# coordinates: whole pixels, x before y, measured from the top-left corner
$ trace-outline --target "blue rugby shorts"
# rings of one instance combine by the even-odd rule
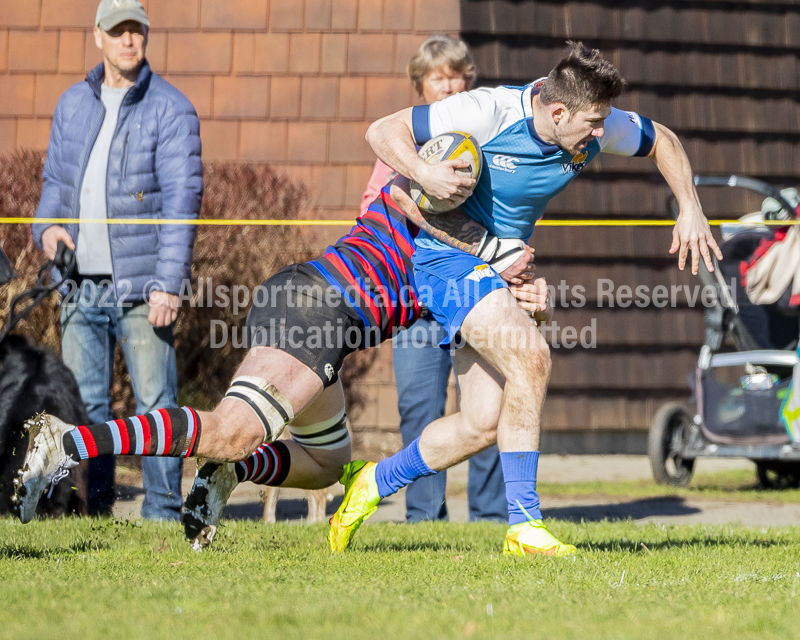
[[[435,250],[418,246],[413,256],[414,273],[419,299],[429,310],[446,331],[446,336],[438,345],[446,349],[464,347],[459,332],[465,318],[478,302],[496,289],[509,287],[494,269],[478,258],[458,249]]]

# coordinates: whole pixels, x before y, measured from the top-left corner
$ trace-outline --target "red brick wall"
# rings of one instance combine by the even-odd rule
[[[308,184],[322,218],[354,218],[375,158],[363,137],[370,121],[415,103],[416,97],[405,74],[405,65],[422,40],[432,32],[458,33],[460,26],[459,0],[143,0],[152,22],[148,57],[154,70],[185,93],[194,104],[201,119],[204,159],[266,162],[284,167],[290,175]],[[52,114],[60,94],[101,60],[91,29],[99,0],[0,0],[0,155],[21,148],[47,148]],[[392,375],[390,348],[383,348],[374,372],[364,383],[368,403],[362,414],[351,416],[353,427],[367,438],[368,451],[388,451],[398,446],[396,396]],[[320,246],[341,235],[344,229],[329,226],[316,233]]]

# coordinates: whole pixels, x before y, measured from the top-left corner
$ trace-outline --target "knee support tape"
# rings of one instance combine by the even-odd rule
[[[342,409],[340,413],[328,420],[312,425],[300,427],[289,425],[289,431],[293,440],[305,448],[332,450],[339,449],[350,444],[350,435],[347,429],[345,409]]]
[[[282,433],[285,427],[294,417],[292,406],[286,398],[268,381],[252,376],[241,376],[233,380],[225,397],[245,402],[253,411],[259,420],[264,430],[264,443],[274,442]]]

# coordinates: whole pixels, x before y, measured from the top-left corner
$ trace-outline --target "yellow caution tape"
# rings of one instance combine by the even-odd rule
[[[143,225],[213,226],[351,226],[355,224],[355,219],[343,220],[278,220],[274,219],[254,220],[235,219],[231,220],[191,219],[86,219],[34,218],[9,217],[0,219],[0,225],[25,224],[78,224]],[[675,222],[671,220],[653,220],[643,219],[621,220],[602,219],[600,220],[541,220],[536,223],[536,227],[673,227]],[[744,222],[735,220],[709,220],[710,226],[719,226],[725,224],[745,226],[792,226],[800,224],[800,220],[784,221],[764,221]]]

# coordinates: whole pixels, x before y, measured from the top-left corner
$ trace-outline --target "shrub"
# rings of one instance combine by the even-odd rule
[[[41,192],[44,156],[41,152],[24,151],[0,158],[0,217],[13,217],[30,218],[34,216]],[[30,225],[0,225],[0,245],[8,256],[18,275],[16,279],[0,288],[0,322],[4,328],[11,299],[35,283],[38,270],[46,258],[32,242]],[[17,325],[16,332],[25,335],[35,343],[48,346],[60,354],[60,343],[59,306],[57,296],[48,297],[28,318]]]

